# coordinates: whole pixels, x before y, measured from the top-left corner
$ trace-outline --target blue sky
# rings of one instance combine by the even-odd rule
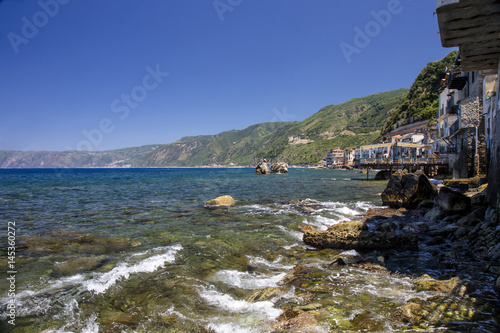
[[[181,0],[100,0],[2,0],[0,7],[0,150],[65,150],[70,149],[103,150],[171,142],[188,135],[213,134],[232,129],[242,129],[259,122],[302,120],[329,104],[338,104],[352,98],[410,86],[420,71],[428,62],[439,60],[452,50],[441,48],[434,1],[410,0],[369,0],[347,1],[317,0]]]

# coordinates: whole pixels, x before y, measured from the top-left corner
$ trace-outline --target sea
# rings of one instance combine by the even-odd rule
[[[373,181],[374,173],[367,174],[354,170],[317,170],[292,167],[287,174],[255,175],[253,168],[146,168],[139,169],[0,169],[0,220],[2,229],[0,275],[0,332],[273,332],[286,307],[314,304],[311,310],[318,322],[309,332],[359,332],[354,322],[361,314],[368,313],[377,324],[364,331],[398,332],[409,331],[405,325],[394,323],[390,314],[412,299],[428,299],[429,293],[414,289],[414,282],[422,274],[451,277],[452,273],[428,264],[433,258],[426,251],[383,253],[392,263],[392,275],[347,268],[331,271],[327,265],[340,257],[348,262],[362,256],[377,256],[383,254],[329,249],[319,251],[306,246],[302,240],[301,226],[313,226],[321,231],[341,221],[359,221],[369,209],[381,207],[380,194],[388,181]],[[460,309],[482,315],[460,320],[437,320],[421,330],[433,332],[496,332],[498,327],[493,319],[497,295],[491,287],[495,282],[486,274],[482,282],[475,286],[474,302],[464,303]],[[298,264],[313,267],[316,272],[306,280],[287,287],[273,297],[260,300],[255,298],[256,292],[282,287],[283,281]],[[237,204],[228,208],[205,207],[203,202],[224,195],[231,195]]]

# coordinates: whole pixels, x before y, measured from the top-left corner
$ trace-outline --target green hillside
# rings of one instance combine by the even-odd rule
[[[453,51],[439,61],[429,63],[421,72],[416,79],[398,107],[392,110],[386,124],[382,128],[381,134],[387,133],[394,129],[394,125],[399,121],[408,122],[409,118],[413,118],[414,122],[418,121],[434,119],[439,109],[439,102],[437,92],[440,86],[440,82],[444,78],[447,68],[451,67],[457,55],[458,51]]]
[[[176,142],[160,147],[146,156],[145,166],[189,166],[219,164],[227,165],[231,163],[245,165],[254,163],[262,157],[272,161],[277,160],[295,164],[316,162],[325,157],[328,150],[338,146],[342,148],[357,146],[372,142],[379,134],[380,129],[385,122],[389,111],[401,103],[401,98],[407,93],[406,89],[397,90],[353,99],[347,102],[336,105],[329,105],[302,121],[282,123],[265,123],[254,125],[240,131],[234,130],[210,136],[185,137]],[[309,142],[294,144],[289,142],[290,137],[299,138]]]
[[[32,167],[156,167],[179,166],[226,165],[234,164],[245,165],[255,164],[259,159],[278,160],[295,164],[316,162],[325,157],[328,150],[337,147],[344,148],[363,145],[371,142],[378,136],[390,110],[400,105],[402,98],[408,93],[407,88],[358,98],[336,105],[328,105],[304,120],[296,122],[277,122],[256,124],[242,130],[232,130],[213,135],[205,135],[185,137],[173,143],[160,145],[152,145],[100,152],[67,151],[63,152],[18,152],[6,151],[0,152],[0,168]]]

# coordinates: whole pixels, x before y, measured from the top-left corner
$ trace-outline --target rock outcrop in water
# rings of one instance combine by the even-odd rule
[[[284,174],[288,173],[288,164],[284,162],[278,162],[271,165],[271,169],[273,174]]]
[[[271,170],[268,165],[267,160],[264,159],[260,161],[256,168],[256,170],[255,174],[263,175],[264,174],[271,174]]]
[[[386,187],[381,196],[383,204],[395,208],[404,207],[410,209],[416,208],[422,200],[433,200],[438,192],[436,186],[430,182],[424,172],[420,171],[413,173],[409,173],[404,170],[397,170],[391,177]]]
[[[305,244],[318,248],[348,249],[363,250],[386,250],[390,249],[403,250],[418,250],[418,239],[416,235],[410,234],[397,233],[392,231],[370,231],[364,223],[360,222],[342,222],[329,227],[326,231],[319,231],[312,227],[303,228],[304,235],[303,240]]]
[[[210,207],[225,207],[234,206],[236,203],[234,199],[230,196],[228,195],[224,195],[226,196],[221,196],[210,200],[205,202],[204,205]]]

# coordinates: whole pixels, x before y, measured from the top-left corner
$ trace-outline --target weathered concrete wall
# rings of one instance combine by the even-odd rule
[[[500,197],[499,193],[500,189],[500,110],[499,106],[500,102],[500,95],[497,91],[496,101],[496,105],[491,118],[490,141],[491,148],[490,149],[490,168],[488,178],[487,200],[489,204],[500,208]],[[498,73],[500,74],[500,57],[498,60]],[[497,87],[500,87],[500,75],[498,77],[498,82]]]
[[[470,128],[468,129],[463,129],[456,134],[454,138],[454,142],[456,149],[456,154],[450,163],[453,170],[453,178],[466,178],[474,176],[474,166],[475,144],[475,137],[476,133],[475,128]]]

